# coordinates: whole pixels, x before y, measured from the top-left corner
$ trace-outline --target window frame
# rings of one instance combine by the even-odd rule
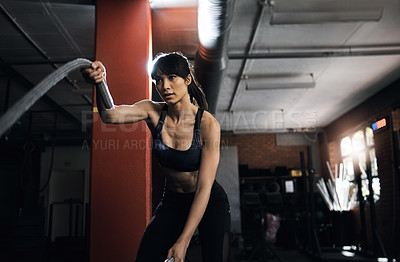
[[[359,161],[364,168],[365,172],[367,172],[366,167],[367,162],[366,157],[368,156],[369,160],[372,179],[372,184],[374,195],[374,202],[377,203],[380,199],[380,192],[381,190],[379,173],[376,155],[374,136],[374,132],[371,127],[367,126],[363,126],[352,130],[357,130],[352,132],[347,135],[340,138],[339,147],[340,158],[344,166],[346,174],[346,179],[349,179],[349,182],[354,185],[354,189],[357,184],[354,167],[354,155],[357,154]],[[368,178],[366,174],[362,173],[361,178],[362,188],[361,188],[363,199],[366,200],[369,195],[369,182]],[[363,143],[356,152],[354,146],[354,140],[357,134],[361,134],[362,131]],[[351,144],[351,150],[345,150],[342,148],[343,142],[346,140],[350,140]],[[360,155],[364,155],[361,158]],[[343,150],[345,153],[343,155]],[[348,145],[348,141],[346,142]]]

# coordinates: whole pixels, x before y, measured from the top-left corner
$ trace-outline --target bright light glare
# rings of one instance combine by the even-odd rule
[[[346,137],[341,140],[340,148],[341,146],[341,152],[342,156],[346,156],[351,154],[352,152],[352,142],[350,138],[351,137]]]
[[[340,253],[344,256],[349,257],[354,257],[355,255],[355,253],[347,251],[343,251]]]
[[[149,76],[151,77],[151,73],[153,66],[153,60],[151,59],[149,59],[147,63],[147,71]]]
[[[357,247],[353,245],[351,246],[344,246],[343,245],[342,250],[346,251],[350,251],[351,250],[356,251],[357,249]]]
[[[167,8],[186,7],[197,7],[198,3],[198,1],[196,0],[172,0],[174,1],[166,0],[150,0],[150,7],[153,9]]]
[[[216,15],[211,12],[212,8],[212,3],[207,1],[203,1],[201,5],[199,5],[198,10],[198,34],[200,43],[205,47],[210,49],[215,48],[216,42],[217,44],[217,39],[220,35],[220,29],[219,22],[211,18]]]
[[[358,152],[364,149],[365,147],[364,138],[364,134],[363,130],[358,130],[353,136],[352,140],[353,148],[353,152]]]

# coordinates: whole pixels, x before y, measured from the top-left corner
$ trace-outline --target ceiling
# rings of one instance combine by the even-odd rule
[[[223,131],[238,133],[303,131],[311,132],[323,128],[340,116],[399,78],[400,74],[400,0],[371,1],[367,0],[303,0],[278,0],[262,2],[254,0],[236,0],[234,10],[227,49],[229,60],[219,94],[215,116],[219,121]],[[65,63],[79,57],[94,59],[95,14],[95,0],[40,0],[34,1],[0,0],[0,110],[4,111],[47,75]],[[57,128],[61,134],[72,136],[90,132],[91,102],[90,86],[84,83],[79,73],[74,72],[50,90],[31,110],[32,114],[25,114],[6,136],[12,137],[14,133],[25,133],[31,122],[31,130],[49,136],[54,127],[54,118],[57,112]],[[170,1],[152,0],[153,43],[154,53],[174,51],[181,51],[193,60],[198,49],[197,2],[192,0]],[[338,18],[347,20],[338,22]],[[368,21],[363,16],[370,16]],[[364,21],[353,21],[357,18]]]

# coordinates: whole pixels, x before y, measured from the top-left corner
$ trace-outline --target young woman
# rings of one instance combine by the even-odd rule
[[[165,185],[162,200],[154,212],[142,238],[135,262],[159,262],[173,258],[175,262],[183,262],[191,239],[197,227],[198,228],[202,252],[202,260],[209,262],[223,262],[229,260],[230,209],[226,193],[223,189],[215,180],[216,173],[219,161],[220,126],[214,117],[207,111],[207,103],[203,92],[195,80],[192,68],[187,58],[180,53],[159,54],[154,61],[151,76],[157,90],[164,101],[160,103],[147,100],[143,100],[132,105],[126,105],[114,106],[108,90],[98,90],[98,108],[103,121],[107,123],[131,123],[145,120],[153,134],[153,148],[160,164],[165,178]],[[91,68],[84,70],[83,74],[87,81],[93,83],[99,83],[105,80],[105,69],[101,62],[95,61]]]

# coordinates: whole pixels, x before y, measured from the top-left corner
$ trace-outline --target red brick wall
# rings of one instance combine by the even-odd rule
[[[396,180],[395,166],[393,160],[394,160],[393,141],[392,132],[393,130],[391,125],[386,129],[375,133],[374,136],[376,155],[378,163],[378,171],[380,179],[381,189],[381,201],[378,202],[376,206],[377,222],[377,226],[380,236],[383,236],[383,241],[390,254],[397,252],[399,255],[398,244],[400,240],[399,231],[395,232],[394,228],[399,228],[398,212],[400,211],[400,200],[398,176]],[[389,125],[393,123],[390,113],[382,114],[381,117],[388,116],[389,118]],[[395,222],[393,215],[397,210],[397,217]]]
[[[335,165],[340,163],[341,162],[342,162],[340,155],[340,152],[338,147],[336,141],[334,142],[329,142],[328,145],[329,158],[328,160],[333,174],[335,171]],[[324,174],[326,175],[326,178],[330,178],[330,176],[329,171],[325,162],[324,164],[323,162],[323,170],[327,170],[326,171]]]
[[[392,257],[398,255],[398,250],[395,246],[400,240],[398,232],[399,228],[399,222],[394,220],[394,212],[400,211],[400,196],[398,188],[398,182],[396,178],[393,161],[394,157],[392,131],[399,126],[399,120],[394,113],[392,118],[392,108],[388,109],[370,116],[369,121],[364,119],[354,119],[354,126],[347,125],[348,131],[342,134],[331,132],[327,135],[331,138],[328,142],[329,160],[333,165],[342,161],[340,154],[340,139],[346,135],[352,134],[351,130],[356,131],[370,125],[371,123],[386,116],[390,127],[374,132],[374,139],[376,156],[378,163],[378,171],[381,187],[381,192],[380,199],[375,205],[376,213],[377,232],[383,243],[387,253]],[[367,223],[368,249],[373,250],[371,223],[369,205],[367,204],[365,209],[366,223]],[[356,221],[357,227],[356,231],[360,230],[359,218],[355,217]],[[353,210],[354,215],[359,217],[359,211],[357,207]],[[358,125],[357,129],[352,129],[358,124],[364,120],[364,125]],[[339,121],[337,124],[341,124]],[[331,128],[331,130],[336,128]]]
[[[300,168],[300,152],[303,151],[305,158],[305,163],[307,163],[307,146],[276,146],[275,134],[238,134],[234,135],[230,134],[222,134],[221,141],[222,146],[238,146],[238,160],[240,165],[248,165],[248,169],[269,169],[273,172],[276,166],[285,166],[288,168]]]

